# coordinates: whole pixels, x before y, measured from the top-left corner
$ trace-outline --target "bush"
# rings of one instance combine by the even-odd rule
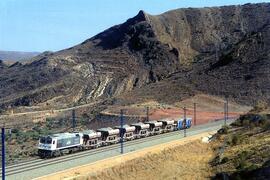
[[[89,119],[87,118],[83,118],[83,117],[79,119],[78,122],[80,125],[88,125],[89,123]]]
[[[239,154],[239,158],[243,160],[247,159],[249,157],[250,153],[247,151],[243,151]]]
[[[46,127],[50,128],[49,129],[53,128],[54,122],[55,120],[52,118],[47,118],[46,121]]]
[[[245,160],[240,160],[238,165],[239,166],[235,167],[241,171],[245,170],[248,165],[248,162]]]
[[[3,114],[5,111],[4,110],[0,108],[0,114]]]
[[[223,164],[228,162],[229,160],[229,158],[228,157],[224,157],[223,159],[222,157],[221,163]]]
[[[13,129],[11,129],[11,133],[15,133],[15,134],[19,133],[20,130],[15,128]]]
[[[242,126],[242,124],[240,120],[241,119],[238,119],[230,125],[238,127]]]
[[[247,119],[244,119],[242,122],[242,126],[245,127],[249,127],[250,125],[251,120]]]
[[[264,124],[262,128],[264,129],[262,130],[266,130],[264,131],[269,130],[270,130],[270,122],[269,122],[265,124]]]
[[[35,126],[31,129],[34,131],[40,133],[42,128],[38,126]]]
[[[256,113],[261,112],[267,109],[268,105],[265,101],[257,101],[254,107],[250,112]]]
[[[249,166],[245,168],[245,170],[250,171],[255,170],[261,167],[255,164],[252,164],[250,165]]]
[[[249,152],[245,151],[244,151],[239,154],[237,159],[236,160],[236,161],[235,165],[237,169],[241,171],[246,169],[246,168],[250,166],[250,165],[247,160],[247,159],[249,156]]]
[[[217,132],[220,134],[228,134],[229,126],[227,125],[223,125],[222,128]]]
[[[231,141],[229,143],[234,146],[240,144],[242,141],[242,139],[240,135],[238,134],[233,134],[231,137]]]
[[[242,115],[241,115],[239,119],[232,124],[235,126],[241,126],[251,128],[258,127],[262,127],[269,122],[269,117],[266,115],[260,114],[256,114],[248,113],[250,114]]]

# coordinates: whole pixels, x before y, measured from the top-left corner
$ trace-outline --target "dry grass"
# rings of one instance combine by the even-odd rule
[[[87,177],[80,179],[88,179],[101,180],[110,179],[114,180],[125,179],[133,180],[147,179],[152,180],[175,179],[205,179],[211,177],[213,174],[210,166],[209,165],[209,161],[214,157],[214,153],[209,145],[210,144],[204,144],[199,140],[195,141],[195,142],[171,148],[167,148],[157,153],[151,153],[141,158],[137,158],[133,160],[128,161],[120,165],[109,168],[97,173],[91,174]]]

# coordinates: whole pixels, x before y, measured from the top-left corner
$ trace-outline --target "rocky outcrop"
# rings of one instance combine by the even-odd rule
[[[6,67],[6,65],[1,59],[0,61],[0,69],[2,69]]]
[[[148,21],[146,21],[146,17],[144,12],[140,12],[137,16],[120,25],[115,26],[74,47],[54,53],[43,55],[31,62],[24,65],[9,68],[5,71],[0,72],[0,95],[2,107],[13,106],[29,106],[41,103],[57,98],[58,103],[62,102],[63,106],[76,103],[85,103],[100,99],[114,96],[133,89],[135,87],[141,87],[146,84],[158,81],[174,71],[178,66],[178,62],[177,57],[171,48],[159,42],[156,37]],[[47,105],[54,105],[55,101],[50,101]]]
[[[180,59],[183,63],[196,61],[199,57],[200,60],[204,56],[209,56],[209,54],[213,54],[217,51],[223,52],[243,39],[247,35],[251,33],[257,32],[269,23],[270,15],[269,4],[265,3],[261,4],[248,4],[241,6],[228,6],[216,8],[202,8],[198,9],[194,8],[180,9],[167,12],[158,16],[150,16],[152,26],[158,38],[161,42],[169,44],[178,49]]]

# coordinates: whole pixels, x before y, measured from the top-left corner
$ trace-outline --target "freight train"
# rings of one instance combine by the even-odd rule
[[[172,120],[174,119],[163,119],[155,121],[148,121],[144,123],[140,122],[129,125],[117,126],[113,128],[110,127],[97,129],[96,131],[92,130],[86,130],[81,132],[77,132],[69,133],[69,132],[50,135],[41,137],[38,144],[38,153],[39,157],[44,158],[58,157],[65,154],[69,154],[74,152],[86,150],[114,144],[118,143],[122,140],[123,141],[130,141],[132,140],[169,132],[190,128],[192,124],[192,119],[187,117],[185,122],[184,119]]]

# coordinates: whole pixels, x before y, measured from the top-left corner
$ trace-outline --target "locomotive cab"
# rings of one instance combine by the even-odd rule
[[[52,156],[52,152],[57,149],[56,148],[57,139],[50,136],[42,136],[44,137],[40,137],[38,147],[38,155],[41,157],[45,157]]]
[[[81,133],[58,133],[60,134],[55,134],[41,137],[39,140],[38,149],[38,155],[42,158],[57,156],[60,156],[61,154],[70,153],[79,150],[83,142]]]

